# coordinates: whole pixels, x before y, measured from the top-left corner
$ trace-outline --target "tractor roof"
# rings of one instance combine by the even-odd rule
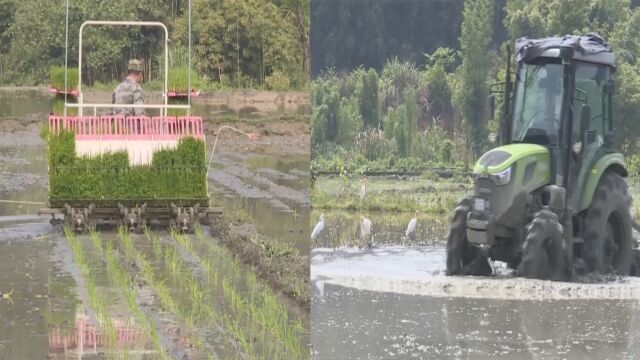
[[[538,39],[532,39],[522,38],[515,41],[516,52],[518,61],[529,61],[541,57],[560,57],[560,48],[566,48],[573,49],[573,59],[612,66],[615,67],[615,56],[612,51],[611,45],[597,34],[591,33],[586,35],[566,35],[562,37],[553,37]]]

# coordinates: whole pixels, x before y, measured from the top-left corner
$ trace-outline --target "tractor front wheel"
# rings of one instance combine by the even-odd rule
[[[628,192],[628,186],[626,182],[618,173],[608,173],[602,177],[595,191],[591,205],[587,211],[585,217],[584,242],[582,250],[582,256],[588,272],[597,272],[604,274],[614,272],[624,276],[630,273],[633,260],[633,251],[632,224],[630,212],[631,198]]]
[[[536,213],[527,230],[527,236],[524,243],[522,259],[518,268],[519,275],[529,278],[548,280],[566,280],[568,276],[566,260],[566,246],[563,245],[563,228],[556,214],[549,209],[544,209]]]
[[[471,209],[471,198],[464,198],[455,209],[451,227],[449,231],[447,245],[447,258],[446,275],[466,275],[487,276],[492,274],[492,270],[487,258],[480,254],[480,250],[469,243],[466,234],[466,225],[467,215]]]

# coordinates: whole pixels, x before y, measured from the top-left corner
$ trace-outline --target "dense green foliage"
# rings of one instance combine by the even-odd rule
[[[380,107],[378,90],[379,86],[379,79],[375,70],[369,69],[362,77],[362,85],[358,103],[360,112],[365,126],[369,128],[376,127],[380,127],[379,107]]]
[[[460,39],[462,62],[459,70],[459,80],[461,84],[454,95],[454,100],[465,122],[469,132],[468,139],[471,149],[475,155],[481,154],[487,133],[484,127],[486,98],[489,94],[488,77],[491,64],[491,59],[487,53],[487,50],[491,44],[491,0],[467,0],[465,4],[463,15],[462,32]]]
[[[458,166],[463,159],[465,144],[463,133],[455,138],[444,129],[452,120],[452,92],[450,83],[454,75],[446,73],[454,59],[452,50],[440,50],[430,56],[432,64],[422,71],[411,64],[394,59],[385,66],[379,80],[374,69],[355,69],[350,75],[339,77],[332,71],[327,71],[312,82],[312,152],[314,169],[326,171],[377,171],[386,169],[413,171],[424,170],[428,166],[443,167]],[[377,94],[371,94],[371,89],[377,89]],[[366,122],[367,117],[374,120],[370,123]]]
[[[622,0],[607,1],[599,0],[509,0],[503,1],[467,0],[447,2],[448,8],[440,7],[441,2],[371,3],[368,8],[359,7],[360,14],[339,15],[333,28],[321,35],[332,39],[314,46],[314,74],[317,66],[328,66],[312,81],[312,147],[313,165],[316,170],[375,169],[384,164],[396,169],[395,163],[423,163],[409,168],[448,167],[470,163],[490,147],[486,137],[489,132],[497,132],[502,112],[502,96],[497,94],[496,115],[492,120],[487,110],[486,101],[490,84],[505,80],[506,45],[521,37],[535,37],[596,32],[610,41],[617,56],[616,89],[614,109],[617,146],[626,155],[631,168],[640,163],[640,102],[640,11],[638,1]],[[329,7],[344,9],[360,5],[331,1],[313,3],[312,19],[319,19],[319,29],[327,25],[326,21],[336,10]],[[374,68],[379,76],[377,99],[366,91],[368,85],[362,79],[374,71],[365,67]],[[379,109],[379,125],[374,132],[366,130],[368,118]],[[413,22],[414,16],[427,8],[433,10],[425,18],[433,21]],[[426,27],[439,30],[432,35],[422,30]],[[387,47],[375,47],[379,42]]]
[[[84,201],[89,200],[106,203],[114,203],[118,200],[156,200],[171,199],[198,200],[207,199],[205,153],[204,145],[202,141],[191,138],[182,139],[176,149],[162,149],[155,153],[151,166],[130,166],[127,152],[123,151],[105,154],[94,157],[79,157],[75,155],[75,136],[73,132],[64,131],[57,135],[48,135],[49,151],[49,198],[52,203],[77,200]]]
[[[308,80],[309,54],[309,1],[301,0],[193,0],[192,23],[193,55],[192,64],[199,77],[224,87],[305,87]],[[0,0],[0,83],[21,85],[40,84],[47,82],[49,67],[65,65],[65,3],[57,0]],[[83,39],[83,82],[92,85],[97,82],[106,83],[123,78],[129,58],[144,59],[146,80],[153,80],[163,77],[164,61],[163,57],[164,35],[161,28],[116,27],[90,27],[85,28]],[[104,1],[74,0],[69,2],[69,67],[77,66],[79,29],[82,22],[95,19],[160,21],[169,27],[171,67],[188,67],[188,2],[183,0],[153,0],[144,2],[124,0]]]
[[[335,68],[340,74],[361,66],[381,71],[389,59],[397,56],[402,62],[410,62],[423,67],[427,62],[423,54],[431,54],[441,47],[459,48],[458,43],[460,37],[464,0],[450,0],[430,1],[424,0],[372,1],[317,0],[311,2],[312,38],[312,71],[314,78],[328,68]],[[502,22],[506,0],[491,0],[495,14],[491,23],[494,35],[492,42],[494,46],[498,46],[508,38]]]

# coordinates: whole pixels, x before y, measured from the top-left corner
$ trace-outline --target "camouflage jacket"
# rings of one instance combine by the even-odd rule
[[[144,104],[144,94],[141,85],[128,76],[124,81],[117,86],[113,94],[112,101],[113,104]],[[124,114],[125,116],[138,115],[144,115],[145,113],[144,109],[140,108],[133,108],[119,107],[114,109],[114,114]]]

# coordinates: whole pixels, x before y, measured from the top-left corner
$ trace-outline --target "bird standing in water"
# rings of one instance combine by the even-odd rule
[[[364,200],[366,196],[366,187],[368,182],[368,178],[365,176],[362,181],[362,183],[360,191],[360,200],[361,206],[364,202]]]
[[[413,240],[415,235],[415,231],[417,224],[418,219],[420,214],[420,210],[416,210],[414,217],[411,219],[407,227],[405,235],[410,239]]]
[[[372,245],[372,241],[368,243],[367,239],[371,236],[371,231],[372,225],[371,220],[362,215],[361,215],[359,224],[360,230],[360,236],[361,246],[367,245],[369,247],[373,246]]]
[[[311,234],[311,240],[314,240],[317,244],[317,239],[324,228],[324,214],[321,214],[319,218],[319,221],[315,226]]]

